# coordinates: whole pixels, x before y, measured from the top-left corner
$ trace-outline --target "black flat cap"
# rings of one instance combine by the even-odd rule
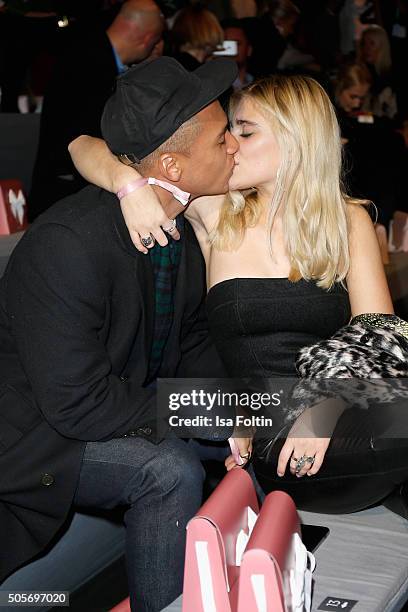
[[[162,57],[157,59],[145,61],[132,67],[117,79],[115,91],[106,103],[101,121],[102,135],[110,149],[115,155],[126,155],[130,161],[139,161],[152,152],[165,141],[184,123],[216,99],[231,86],[237,75],[237,65],[232,59],[218,58],[205,63],[192,73],[188,71],[174,59],[169,57]]]

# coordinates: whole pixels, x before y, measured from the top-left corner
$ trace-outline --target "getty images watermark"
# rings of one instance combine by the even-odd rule
[[[183,438],[225,439],[230,435],[239,436],[245,429],[254,428],[261,437],[275,437],[295,426],[299,437],[344,437],[363,436],[369,439],[386,438],[408,438],[408,378],[378,378],[368,379],[344,378],[303,379],[296,377],[276,377],[267,379],[159,379],[157,386],[157,432],[163,436],[169,432]]]
[[[227,429],[233,431],[235,436],[244,430],[253,429],[262,430],[266,433],[271,433],[279,420],[277,417],[283,400],[284,391],[276,381],[271,385],[265,387],[251,384],[248,380],[224,379],[159,379],[158,384],[158,427],[164,433],[163,427],[181,437],[208,437],[209,430],[214,439],[223,437]]]
[[[274,419],[259,415],[250,414],[253,411],[258,411],[263,408],[267,408],[280,406],[281,402],[280,392],[276,392],[271,394],[266,392],[230,392],[217,389],[214,393],[203,389],[191,389],[191,392],[171,392],[168,399],[169,410],[174,413],[169,416],[169,424],[172,428],[177,427],[223,427],[227,426],[242,427],[272,427]],[[240,414],[222,415],[212,412],[223,408],[229,408],[233,409],[242,408],[248,414]],[[206,414],[200,414],[185,416],[183,409],[192,409],[204,410]]]

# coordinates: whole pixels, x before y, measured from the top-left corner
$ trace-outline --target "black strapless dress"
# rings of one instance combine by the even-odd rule
[[[213,340],[230,376],[236,378],[297,377],[295,362],[300,348],[329,337],[349,322],[351,314],[347,291],[338,283],[329,291],[319,288],[315,283],[302,280],[294,283],[285,278],[238,278],[220,282],[211,288],[207,297],[207,313]],[[286,439],[280,438],[274,441],[255,440],[253,463],[257,479],[266,493],[276,489],[285,490],[293,497],[298,507],[306,510],[333,513],[340,513],[357,511],[381,501],[408,479],[408,440],[393,440],[375,439],[371,430],[366,411],[350,409],[343,413],[336,427],[322,467],[314,477],[293,477],[288,468],[283,478],[277,477],[276,470],[279,454]]]
[[[331,291],[322,290],[315,283],[302,280],[294,283],[285,278],[238,278],[224,281],[212,287],[207,295],[207,313],[213,339],[230,376],[270,377],[275,376],[296,376],[295,362],[297,354],[301,348],[329,337],[341,327],[349,322],[351,316],[348,295],[345,289],[337,283]]]

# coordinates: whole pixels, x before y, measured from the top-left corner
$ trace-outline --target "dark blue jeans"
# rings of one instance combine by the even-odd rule
[[[197,511],[201,503],[204,470],[196,453],[185,441],[176,438],[166,439],[157,446],[141,438],[117,438],[106,442],[91,442],[87,444],[81,469],[79,483],[73,504],[81,507],[111,509],[121,506],[125,508],[124,519],[126,527],[126,555],[129,586],[132,610],[139,612],[157,612],[173,601],[182,592],[186,529],[187,522]]]

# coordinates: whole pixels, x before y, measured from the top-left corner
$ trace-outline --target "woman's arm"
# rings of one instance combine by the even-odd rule
[[[393,314],[394,310],[381,257],[378,241],[372,221],[364,207],[350,204],[348,208],[349,216],[349,238],[350,268],[347,277],[347,284],[352,314],[352,317],[365,313],[380,313]]]
[[[199,244],[206,264],[207,278],[207,286],[211,287],[210,276],[210,262],[212,250],[212,246],[210,240],[210,235],[217,225],[221,208],[226,195],[217,195],[215,196],[202,196],[195,199],[190,203],[186,211],[185,215],[192,226]]]
[[[69,144],[68,149],[75,167],[85,180],[111,192],[117,192],[123,183],[141,178],[137,171],[121,163],[111,152],[105,142],[101,139],[89,136],[83,135],[77,138]]]
[[[87,181],[115,194],[126,184],[142,177],[135,169],[124,165],[112,154],[103,140],[88,136],[80,136],[68,145],[68,149],[76,169]],[[139,237],[152,235],[162,247],[168,244],[167,238],[161,227],[170,227],[172,222],[165,213],[155,193],[149,184],[125,196],[120,201],[121,209],[132,240],[138,250],[144,253],[148,252],[141,242]],[[176,229],[172,234],[172,238],[179,239],[179,234]]]

